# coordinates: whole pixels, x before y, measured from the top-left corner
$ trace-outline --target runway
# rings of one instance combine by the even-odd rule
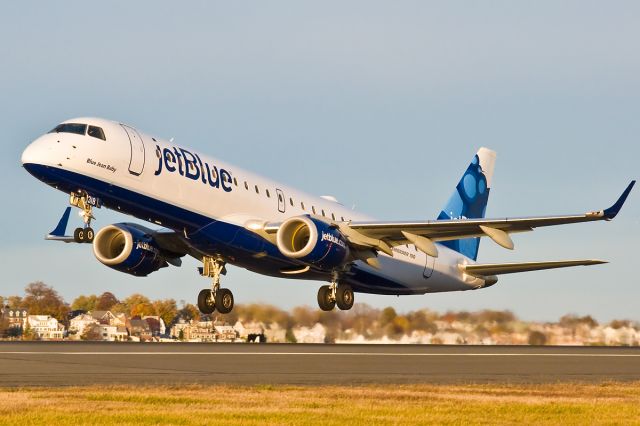
[[[580,347],[386,345],[233,344],[177,343],[152,344],[148,343],[39,342],[1,342],[0,347],[0,387],[41,386],[66,386],[100,384],[264,384],[333,385],[435,383],[528,383],[640,381],[640,348]]]

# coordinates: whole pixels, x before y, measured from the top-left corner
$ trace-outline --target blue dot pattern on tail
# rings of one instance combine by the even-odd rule
[[[493,163],[495,154],[491,151],[483,148],[474,157],[455,189],[446,206],[439,214],[438,220],[484,218],[490,191],[490,175],[493,171]],[[444,241],[440,243],[454,250],[473,260],[477,260],[480,238],[468,238],[459,240]],[[483,162],[479,155],[483,150],[488,153],[486,162],[491,164],[486,165],[488,170],[483,170]]]

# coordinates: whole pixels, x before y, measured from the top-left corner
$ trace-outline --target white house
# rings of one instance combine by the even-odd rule
[[[128,341],[128,334],[127,330],[125,326],[121,326],[104,324],[99,324],[102,340],[109,341]]]
[[[58,320],[48,315],[29,315],[27,321],[28,325],[38,338],[45,340],[63,339],[65,328],[63,325],[58,323]]]
[[[320,323],[316,323],[312,328],[304,327],[298,327],[293,329],[292,331],[296,339],[296,343],[324,343],[326,335],[326,330],[324,326]]]
[[[84,332],[87,326],[94,324],[98,324],[98,320],[95,319],[92,315],[88,314],[80,314],[70,320],[69,331],[75,333],[76,336],[81,336]]]

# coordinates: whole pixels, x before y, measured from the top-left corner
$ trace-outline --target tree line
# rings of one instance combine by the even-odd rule
[[[110,311],[116,314],[123,313],[132,317],[159,316],[168,327],[180,320],[213,320],[233,324],[238,320],[248,323],[257,322],[270,326],[274,324],[286,330],[301,326],[311,327],[318,322],[325,327],[329,342],[339,337],[347,330],[371,339],[386,337],[396,338],[414,331],[433,333],[438,331],[437,321],[453,328],[454,322],[473,324],[477,333],[512,332],[522,324],[511,311],[484,310],[476,312],[467,311],[439,313],[425,309],[399,313],[392,307],[380,309],[360,303],[348,311],[334,311],[326,312],[306,306],[300,306],[287,311],[271,305],[259,304],[237,305],[231,313],[225,315],[215,314],[208,316],[201,315],[197,307],[182,300],[179,305],[173,298],[152,300],[141,294],[133,294],[120,300],[111,292],[78,296],[69,304],[51,287],[40,281],[26,285],[24,296],[0,297],[0,303],[12,309],[25,309],[31,314],[50,315],[68,326],[70,314],[82,311]],[[560,325],[571,328],[587,325],[593,327],[599,324],[590,316],[565,315],[559,321]],[[631,325],[630,321],[615,320],[610,325],[616,328]]]

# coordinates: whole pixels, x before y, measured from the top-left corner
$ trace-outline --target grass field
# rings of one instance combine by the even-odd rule
[[[44,424],[52,425],[109,424],[149,425],[162,424],[191,425],[220,424],[336,424],[341,426],[355,424],[554,424],[573,425],[596,424],[640,424],[640,383],[625,384],[609,383],[603,384],[505,385],[428,385],[324,387],[262,386],[178,386],[142,387],[126,386],[96,387],[0,389],[0,424],[17,425]]]

